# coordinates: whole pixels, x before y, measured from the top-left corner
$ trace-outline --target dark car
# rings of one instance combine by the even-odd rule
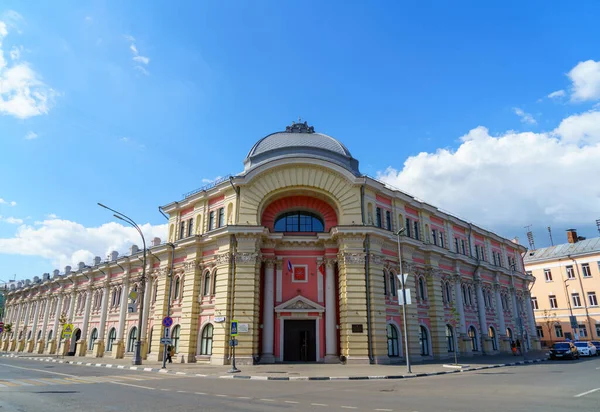
[[[550,351],[550,359],[560,359],[564,358],[575,359],[579,359],[579,352],[577,348],[573,343],[569,342],[560,342],[554,343]]]
[[[600,341],[591,341],[591,342],[596,348],[598,352],[599,355],[600,353]]]

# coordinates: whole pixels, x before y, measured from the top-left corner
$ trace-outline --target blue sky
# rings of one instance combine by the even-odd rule
[[[573,225],[585,236],[597,236],[594,220],[600,218],[600,186],[592,178],[600,173],[596,160],[600,154],[600,98],[599,3],[589,2],[545,4],[541,2],[463,2],[452,7],[441,2],[278,1],[180,2],[56,1],[3,1],[0,7],[0,39],[3,56],[0,65],[0,195],[0,280],[38,276],[66,263],[139,241],[133,232],[113,223],[111,214],[95,205],[99,200],[130,215],[153,235],[161,232],[164,221],[157,208],[204,184],[203,180],[241,171],[243,158],[258,138],[283,128],[301,116],[319,131],[340,139],[360,162],[360,170],[508,237],[518,236],[525,242],[524,225],[533,224],[537,247],[547,245],[546,226],[552,225],[556,241],[565,241],[564,229]]]

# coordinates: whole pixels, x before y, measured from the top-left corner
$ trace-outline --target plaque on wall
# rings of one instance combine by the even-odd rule
[[[352,327],[352,333],[363,333],[363,325],[361,324],[353,324]]]

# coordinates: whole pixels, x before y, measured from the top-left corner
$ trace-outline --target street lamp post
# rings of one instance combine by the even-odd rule
[[[407,316],[406,312],[407,308],[406,296],[405,279],[403,268],[401,245],[400,238],[406,229],[407,228],[403,227],[396,233],[397,237],[398,247],[398,252],[400,272],[400,278],[402,294],[403,302],[402,301],[403,315],[403,325],[404,337],[405,355],[406,361],[407,373],[412,373],[409,355],[409,344],[408,339],[407,320]]]
[[[167,308],[166,317],[170,317],[171,297],[172,290],[173,274],[173,268],[175,256],[175,245],[172,243],[168,243],[166,244],[172,248],[172,255],[170,272],[169,276],[170,278],[169,283]],[[163,353],[163,360],[162,369],[166,369],[167,350],[169,345],[165,343]],[[164,338],[166,336],[163,334]]]
[[[141,353],[142,323],[144,308],[144,299],[146,279],[146,264],[147,260],[146,251],[146,243],[145,238],[139,226],[129,217],[115,210],[100,203],[98,205],[115,213],[113,216],[127,223],[136,229],[142,238],[143,246],[143,262],[142,275],[140,281],[140,289],[138,298],[139,300],[139,309],[137,333],[137,339],[134,356],[132,362],[133,365],[141,365],[142,363]]]

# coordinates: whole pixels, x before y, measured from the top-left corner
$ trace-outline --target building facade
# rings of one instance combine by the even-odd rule
[[[399,249],[412,299],[407,308],[407,327],[411,357],[422,359],[453,357],[456,350],[462,355],[496,354],[510,350],[510,341],[520,337],[528,347],[539,347],[528,289],[532,280],[525,272],[522,259],[525,247],[464,221],[358,172],[358,162],[343,144],[301,122],[257,141],[244,161],[245,171],[185,195],[183,199],[160,208],[168,219],[168,242],[155,239],[149,249],[145,270],[144,313],[137,313],[138,302],[129,296],[133,290],[141,292],[143,271],[140,251],[134,246],[127,257],[114,252],[105,260],[98,257],[90,267],[82,262],[76,270],[68,269],[16,285],[8,294],[7,317],[13,325],[13,334],[3,336],[3,350],[99,357],[129,357],[140,332],[144,357],[162,359],[161,320],[169,313],[175,322],[169,330],[179,361],[227,364],[230,358],[230,321],[240,322],[236,358],[239,363],[302,362],[333,362],[382,363],[399,362],[404,355],[401,307],[398,302]],[[71,340],[60,340],[61,324],[72,323],[76,329]],[[142,330],[136,328],[141,314]]]
[[[598,304],[600,292],[600,238],[584,239],[578,236],[575,230],[571,229],[567,231],[567,243],[527,252],[524,259],[526,271],[536,279],[532,291],[532,303],[536,322],[537,336],[546,345],[567,339],[576,340],[600,340],[600,308]]]

